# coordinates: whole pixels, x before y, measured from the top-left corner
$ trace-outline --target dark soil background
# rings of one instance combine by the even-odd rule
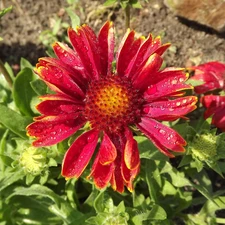
[[[172,43],[172,47],[163,55],[168,66],[178,66],[183,67],[202,63],[215,60],[225,62],[225,34],[219,34],[209,28],[197,24],[177,17],[163,4],[163,0],[149,0],[149,4],[143,1],[143,9],[132,9],[131,27],[137,31],[139,35],[147,35],[151,32],[154,36],[161,35],[163,43],[168,42]],[[54,25],[56,18],[60,17],[64,21],[69,22],[69,19],[64,9],[68,4],[66,0],[53,0],[49,1],[41,0],[36,1],[32,0],[0,0],[0,7],[7,7],[13,4],[13,10],[0,20],[0,35],[4,40],[0,42],[0,59],[8,63],[13,66],[14,70],[19,70],[20,57],[24,57],[34,65],[40,56],[46,56],[44,45],[40,42],[39,37],[42,32],[48,29],[52,29]],[[81,19],[81,23],[87,23],[97,32],[106,20],[110,19],[114,21],[117,32],[117,44],[121,40],[122,36],[125,32],[124,25],[124,14],[122,10],[119,6],[115,7],[102,7],[103,0],[96,1],[78,0],[75,10],[78,15]]]

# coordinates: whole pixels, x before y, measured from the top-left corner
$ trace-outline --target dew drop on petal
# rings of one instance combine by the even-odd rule
[[[148,87],[147,92],[148,95],[155,94],[157,92],[157,88],[156,85],[152,85]]]
[[[166,132],[165,130],[161,129],[160,128],[159,133],[160,133],[164,135]]]
[[[183,82],[184,80],[185,79],[181,77],[180,79],[179,77],[179,82]]]
[[[91,134],[87,139],[88,142],[90,143],[94,141],[95,137],[95,135]]]

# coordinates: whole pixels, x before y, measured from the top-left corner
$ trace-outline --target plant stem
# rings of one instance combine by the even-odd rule
[[[126,29],[130,28],[130,6],[128,3],[127,5],[124,10],[125,10],[125,25]]]
[[[2,61],[0,59],[0,73],[1,75],[2,73],[5,78],[10,88],[12,88],[13,81],[12,80],[9,74],[4,65]]]

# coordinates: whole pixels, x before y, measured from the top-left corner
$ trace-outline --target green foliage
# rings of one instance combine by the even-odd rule
[[[12,6],[11,6],[7,8],[4,8],[4,9],[0,11],[0,19],[7,13],[11,11],[12,10]]]
[[[134,8],[142,8],[140,1],[141,0],[106,0],[104,4],[106,6],[111,6],[116,3],[120,3],[120,4],[123,9],[127,7],[129,5]]]

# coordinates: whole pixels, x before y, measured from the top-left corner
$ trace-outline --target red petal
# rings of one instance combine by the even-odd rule
[[[133,78],[133,83],[134,87],[142,91],[144,91],[148,86],[148,82],[145,82],[150,79],[151,79],[150,75],[151,76],[157,72],[160,68],[162,64],[163,60],[162,59],[159,55],[155,54],[152,54],[148,59],[140,68],[137,73],[138,74],[134,79],[134,75]]]
[[[77,104],[73,103],[69,101],[59,100],[47,100],[40,103],[36,106],[37,110],[42,114],[47,115],[56,115],[63,114],[74,113],[76,112],[84,109],[84,104],[83,106],[82,102],[77,102]]]
[[[44,67],[45,66],[39,66],[36,70],[37,74],[41,77],[52,90],[57,92],[64,93],[68,95],[73,96],[77,98],[82,98],[84,97],[84,93],[83,91],[66,72],[66,71],[58,67],[53,66],[53,65],[48,64]]]
[[[117,151],[116,148],[112,142],[109,137],[105,132],[103,138],[99,151],[99,162],[103,165],[109,164],[113,162],[115,159],[117,155]]]
[[[144,39],[144,37],[141,37],[135,40],[135,32],[128,29],[121,42],[119,46],[116,59],[117,63],[117,68],[116,68],[118,76],[124,76],[128,73],[124,72],[127,70],[128,65],[132,59],[135,55]]]
[[[129,170],[133,170],[133,169],[137,168],[140,163],[140,161],[138,147],[136,140],[134,140],[132,133],[129,129],[126,129],[125,135],[127,140],[124,151],[124,161],[126,165],[126,166]]]
[[[144,94],[144,96],[145,100],[149,102],[154,101],[158,98],[169,96],[175,96],[177,92],[179,94],[180,94],[182,89],[183,90],[188,89],[192,89],[193,87],[184,83],[188,78],[188,74],[185,74],[182,69],[167,68],[167,69],[155,74],[150,78],[152,79],[147,80],[148,87]]]
[[[98,140],[98,136],[99,132],[95,130],[91,130],[84,133],[80,136],[78,137],[65,154],[62,166],[62,176],[69,178],[75,177],[78,178],[82,173],[88,164],[93,154],[97,144]]]
[[[107,186],[110,181],[111,180],[114,169],[114,164],[112,163],[104,165],[102,165],[99,161],[100,154],[97,156],[92,167],[91,173],[88,177],[88,178],[92,176],[94,180],[95,185],[99,188],[101,189]]]
[[[71,66],[71,67],[79,70],[83,69],[83,65],[79,56],[76,51],[75,51],[70,48],[65,44],[59,42],[55,42],[53,45],[53,49],[55,53],[60,60],[67,65]]]
[[[195,71],[195,75],[190,79],[197,80],[199,80],[204,82],[204,84],[200,85],[195,87],[195,92],[200,94],[203,93],[213,90],[217,89],[221,89],[223,88],[225,84],[224,79],[225,81],[225,64],[218,62],[214,61],[216,62],[209,62],[198,66],[192,67],[190,69]]]
[[[61,121],[57,121],[57,118],[61,119],[59,118],[61,117],[44,117],[43,120],[45,121],[37,121],[31,124],[27,127],[27,134],[30,136],[36,137],[38,139],[37,140],[33,142],[33,145],[37,147],[48,146],[58,143],[63,140],[69,137],[70,136],[83,126],[85,122],[84,120],[78,117],[79,118],[62,118],[65,120]]]
[[[172,100],[167,100],[157,101],[149,103],[144,106],[143,111],[146,114],[150,117],[159,120],[166,121],[170,121],[175,120],[182,117],[188,113],[194,110],[196,107],[195,105],[198,99],[194,96],[188,96],[186,97],[180,98]]]
[[[114,36],[114,32],[113,23],[109,21],[104,24],[99,33],[98,38],[100,50],[101,66],[101,75],[105,76],[107,75],[111,75],[112,71],[112,63],[114,56],[114,47],[115,43]]]
[[[115,167],[114,174],[113,172],[112,177],[110,181],[112,188],[116,191],[120,193],[123,193],[124,191],[124,180],[121,173],[121,166],[120,162],[118,163],[117,161],[116,165],[117,164]]]
[[[212,119],[212,124],[213,124],[217,127],[224,131],[225,131],[225,107],[221,108],[221,109],[216,111]]]
[[[75,50],[78,54],[84,66],[84,67],[87,71],[86,77],[98,79],[100,74],[100,60],[99,53],[100,55],[98,41],[96,36],[91,28],[86,25],[82,26],[77,28],[77,32],[71,28],[68,29],[68,35],[73,46]]]
[[[204,107],[207,108],[207,109],[204,114],[204,117],[207,118],[209,117],[217,111],[224,107],[225,101],[225,96],[209,95],[205,96],[204,95],[201,99],[201,101]]]
[[[161,41],[160,37],[153,39],[151,33],[146,40],[140,45],[139,49],[136,50],[136,53],[130,61],[125,73],[127,77],[137,77],[139,68],[152,54],[156,53],[159,55],[163,54],[165,50],[169,47],[169,44],[166,44],[161,46]],[[129,52],[126,53],[129,55]]]
[[[73,66],[69,66],[59,59],[47,57],[44,57],[39,59],[39,63],[36,66],[37,68],[42,66],[46,67],[48,65],[52,65],[52,66],[60,68],[62,70],[72,78],[75,82],[76,83],[85,90],[87,82],[84,77],[83,74],[85,69],[82,65],[78,66],[77,67],[75,63]],[[61,43],[55,43],[55,45],[60,45],[61,47]],[[60,48],[59,46],[56,48]],[[61,49],[61,51],[65,51],[63,50]]]
[[[143,117],[141,122],[137,124],[137,126],[156,146],[160,150],[166,155],[170,157],[174,156],[170,153],[169,153],[167,149],[177,152],[184,152],[185,150],[183,146],[187,145],[186,144],[185,140],[175,131],[172,129],[158,122],[153,119],[147,117]]]

